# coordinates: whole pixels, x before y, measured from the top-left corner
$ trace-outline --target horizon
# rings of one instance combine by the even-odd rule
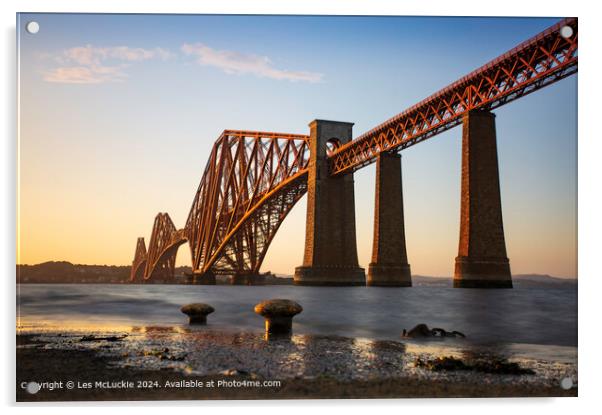
[[[31,267],[38,266],[50,263],[67,263],[74,266],[105,267],[122,267],[127,268],[132,266],[130,265],[102,264],[92,264],[74,263],[64,260],[52,260],[34,264],[16,264],[16,266],[27,266]],[[548,277],[557,279],[578,280],[578,277],[573,277],[536,273],[528,273],[512,274],[512,277],[539,276]],[[436,278],[441,279],[453,279],[453,275],[434,275],[414,274],[413,272],[412,277]],[[284,276],[293,278],[293,274],[277,273],[270,270],[265,270],[264,273],[271,273],[274,277]],[[182,268],[191,268],[191,266],[186,264],[182,265],[177,265],[175,269]]]
[[[20,112],[17,263],[33,265],[62,258],[76,265],[96,263],[131,265],[137,236],[144,236],[147,243],[156,212],[168,212],[178,228],[182,228],[215,138],[226,128],[308,134],[307,122],[317,118],[354,122],[354,138],[557,22],[557,18],[531,18],[272,16],[154,15],[34,14],[42,30],[33,36],[22,29],[30,14],[19,14]],[[512,275],[535,274],[577,279],[576,175],[577,163],[577,76],[573,76],[496,110],[498,152],[506,244]],[[461,128],[454,128],[402,152],[404,204],[408,258],[414,275],[452,275],[459,234],[460,160]],[[288,215],[270,248],[261,271],[290,275],[302,261],[305,227],[305,197]],[[359,263],[367,270],[372,248],[374,197],[374,166],[355,172],[356,222]],[[187,248],[179,249],[176,266],[189,266],[191,256]]]

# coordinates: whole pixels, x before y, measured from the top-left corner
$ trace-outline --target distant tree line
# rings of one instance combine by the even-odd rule
[[[17,265],[16,270],[16,279],[17,283],[114,283],[129,283],[131,266],[101,265],[91,265],[75,264],[65,261],[51,261],[34,265]],[[176,267],[176,275],[192,272],[190,267]]]

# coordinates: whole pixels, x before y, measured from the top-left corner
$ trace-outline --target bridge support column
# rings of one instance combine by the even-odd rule
[[[317,120],[310,123],[310,159],[309,163],[306,235],[303,265],[295,269],[294,283],[298,285],[365,285],[365,276],[364,269],[359,267],[357,253],[355,222],[354,183],[353,174],[334,177],[329,176],[327,153],[328,145],[336,147],[352,140],[352,123]]]
[[[193,283],[199,285],[216,285],[216,278],[214,273],[210,271],[203,273],[196,273],[194,274]]]
[[[372,286],[401,286],[408,287],[412,285],[410,268],[407,257],[405,238],[403,203],[401,161],[401,155],[397,154],[382,153],[377,157],[376,168],[376,181],[374,231],[372,261],[369,266],[367,285]]]
[[[242,273],[238,274],[234,274],[230,276],[230,285],[265,285],[265,276],[258,273]]]
[[[471,288],[512,288],[512,282],[509,263],[506,251],[502,215],[495,127],[495,115],[488,111],[471,111],[463,117],[462,152],[461,211],[459,249],[455,264],[454,287]]]
[[[247,274],[234,274],[230,276],[229,280],[231,285],[250,285],[249,280],[249,275]]]

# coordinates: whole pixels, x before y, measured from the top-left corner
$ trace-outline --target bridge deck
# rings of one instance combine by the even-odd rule
[[[330,157],[330,171],[332,175],[349,173],[375,161],[378,153],[398,151],[436,135],[459,124],[463,115],[469,111],[482,108],[491,110],[535,91],[577,72],[578,27],[576,17],[563,20],[465,76],[422,101],[337,149]],[[560,30],[566,26],[571,27],[573,34],[569,37],[563,37]]]

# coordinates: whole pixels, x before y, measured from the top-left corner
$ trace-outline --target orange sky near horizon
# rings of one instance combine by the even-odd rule
[[[174,26],[175,16],[71,16],[37,15],[43,29],[35,37],[20,31],[17,263],[28,264],[63,260],[80,264],[131,265],[137,238],[144,235],[147,245],[156,213],[167,211],[178,229],[183,227],[213,143],[225,128],[309,134],[307,123],[316,118],[355,122],[354,138],[550,25],[553,19],[405,19],[401,25],[397,19],[291,18],[265,18],[264,24],[240,25],[251,17],[198,16]],[[577,76],[573,76],[495,110],[505,237],[512,273],[577,278]],[[460,208],[461,128],[454,128],[402,152],[405,220],[408,257],[413,275],[452,276],[458,248]],[[305,198],[301,199],[284,221],[269,250],[261,271],[291,275],[302,262],[305,233]],[[374,195],[374,164],[355,172],[357,245],[360,265],[367,270],[372,250]],[[187,244],[178,251],[177,265],[191,265]],[[411,42],[401,42],[417,29],[430,34]],[[362,27],[362,39],[357,39],[358,27]],[[457,48],[461,42],[472,47]],[[450,30],[458,35],[449,40]]]

